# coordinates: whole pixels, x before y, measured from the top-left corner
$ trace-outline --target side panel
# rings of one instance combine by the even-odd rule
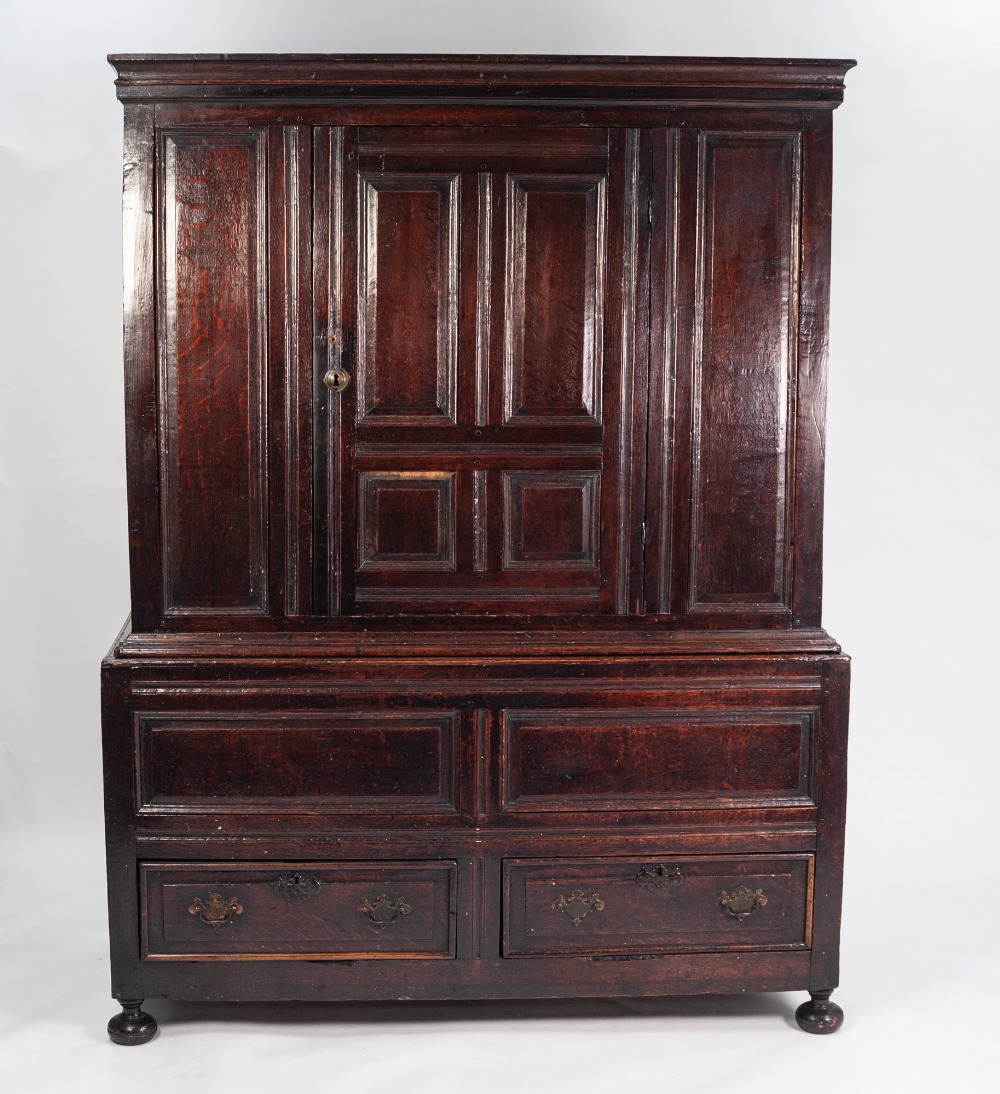
[[[654,142],[654,192],[665,195],[654,204],[652,380],[651,389],[646,608],[652,613],[699,616],[717,626],[819,621],[819,567],[814,547],[821,519],[812,485],[822,466],[822,454],[807,434],[822,434],[822,402],[814,404],[824,360],[803,347],[800,329],[800,285],[824,281],[828,252],[818,239],[805,251],[804,200],[824,175],[824,148],[810,130],[757,128],[758,123],[742,128],[677,130]],[[801,397],[821,415],[800,437],[806,413]]]
[[[159,271],[161,466],[165,613],[171,615],[267,613],[268,587],[265,377],[267,312],[266,233],[266,136],[263,130],[165,131],[159,137],[159,187],[162,215]]]
[[[692,397],[693,414],[691,572],[689,576],[689,610],[786,604],[789,598],[789,438],[798,248],[798,138],[794,135],[703,133],[699,139],[699,263],[695,320],[697,326]]]
[[[158,485],[158,449],[156,344],[154,175],[155,155],[154,108],[149,105],[126,103],[123,168],[123,283],[124,287],[123,342],[125,382],[125,414],[132,626],[138,631],[154,628],[162,618],[162,543]]]

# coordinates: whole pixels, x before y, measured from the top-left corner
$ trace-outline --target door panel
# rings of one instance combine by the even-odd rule
[[[358,379],[341,394],[322,396],[327,422],[317,525],[325,539],[315,553],[327,563],[317,610],[367,613],[447,612],[588,613],[622,610],[621,419],[629,416],[630,348],[621,317],[635,273],[636,142],[609,130],[366,129],[318,132],[320,145],[342,149],[338,167],[316,181],[329,189],[315,204],[332,211],[316,240],[317,267],[339,277],[339,290],[325,292],[340,326],[327,325],[332,356]]]
[[[455,570],[455,486],[457,473],[448,471],[403,471],[377,472],[359,471],[359,569],[404,570]]]
[[[363,173],[359,179],[361,212],[359,250],[361,261],[358,303],[358,420],[398,424],[455,423],[458,328],[458,218],[459,176],[422,174],[374,175]]]
[[[605,183],[604,177],[507,176],[504,397],[503,422],[536,420],[540,425],[560,416],[581,417],[599,421],[602,343]]]
[[[597,518],[600,472],[513,472],[503,471],[504,570],[542,569],[597,568]]]

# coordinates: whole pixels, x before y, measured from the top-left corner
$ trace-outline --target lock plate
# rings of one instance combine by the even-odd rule
[[[327,388],[335,394],[340,394],[348,387],[351,381],[351,376],[348,371],[338,366],[330,369],[324,374],[323,381]]]

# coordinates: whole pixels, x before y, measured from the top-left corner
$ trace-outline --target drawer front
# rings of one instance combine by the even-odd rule
[[[140,714],[137,719],[140,807],[142,813],[214,812],[237,813],[452,813],[456,811],[458,716],[454,711],[431,711],[415,713],[347,712]]]
[[[806,948],[812,855],[724,856],[697,858],[567,860],[548,862],[509,860],[504,863],[505,918],[503,956],[582,954],[601,955],[656,954],[669,952]]]
[[[502,757],[501,808],[506,812],[541,812],[673,808],[686,805],[803,803],[810,801],[810,754],[816,710],[735,709],[716,712],[701,710],[636,710],[604,711],[566,710],[556,711],[506,710],[501,717]]]
[[[143,956],[147,958],[451,958],[456,950],[454,921],[456,865],[453,861],[372,864],[356,863],[144,864],[141,869],[143,904]]]

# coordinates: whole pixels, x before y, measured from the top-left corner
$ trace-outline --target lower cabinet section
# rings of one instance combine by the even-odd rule
[[[648,954],[723,950],[802,949],[807,947],[812,865],[811,855],[785,855],[773,857],[754,856],[678,857],[659,861],[619,859],[538,861],[512,860],[504,863],[503,956]]]
[[[455,954],[455,910],[456,862],[350,863],[144,864],[141,868],[143,957],[157,959],[188,959],[453,958]]]
[[[836,986],[842,855],[842,789],[846,731],[846,664],[835,658],[662,657],[658,660],[479,662],[371,657],[299,664],[289,657],[264,667],[254,652],[247,664],[109,665],[104,678],[113,992],[125,1005],[115,1031],[141,1024],[135,1000],[517,1000],[807,990],[817,996],[815,1022],[827,1022],[825,995]]]

